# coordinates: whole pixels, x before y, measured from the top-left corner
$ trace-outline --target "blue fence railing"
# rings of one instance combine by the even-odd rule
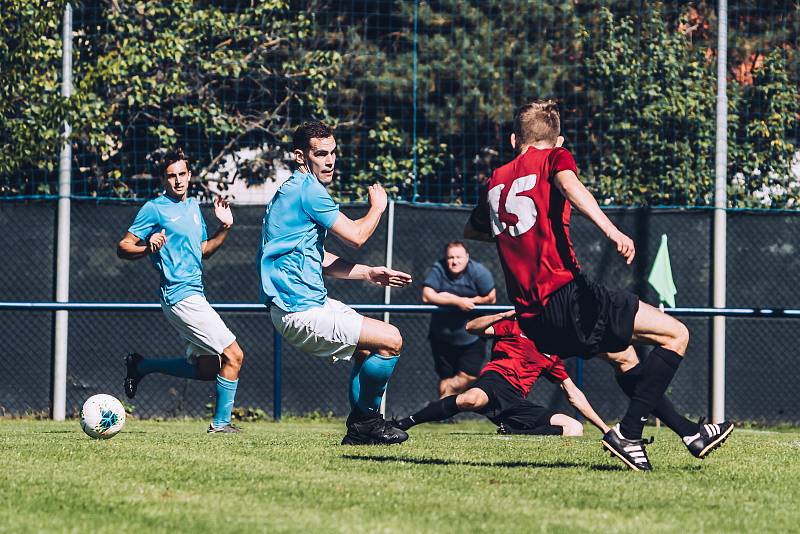
[[[101,302],[0,302],[0,311],[37,311],[44,312],[65,310],[79,312],[94,311],[138,312],[145,311],[162,311],[159,303]],[[663,309],[669,315],[689,317],[711,317],[715,316],[761,318],[800,318],[800,309],[766,308],[682,308],[677,307]],[[433,305],[365,304],[353,304],[351,308],[363,313],[438,313],[450,309]],[[280,421],[282,413],[282,340],[280,335],[274,330],[274,385],[273,392],[274,420]],[[211,305],[219,312],[245,312],[266,313],[268,309],[262,304],[240,303],[219,303]],[[475,314],[486,313],[495,313],[510,310],[512,306],[496,305],[483,305],[474,307]],[[579,358],[577,362],[575,379],[579,388],[583,386],[583,360]]]

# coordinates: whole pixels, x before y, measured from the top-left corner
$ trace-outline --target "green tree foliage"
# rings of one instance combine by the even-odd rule
[[[595,99],[591,104],[596,108],[586,127],[597,132],[591,169],[597,194],[609,204],[670,204],[683,205],[706,204],[712,201],[713,181],[716,92],[714,82],[714,67],[706,58],[703,50],[691,46],[688,37],[668,28],[659,11],[654,9],[639,16],[616,17],[607,9],[601,9],[596,34],[586,41],[585,78]]]
[[[554,97],[561,102],[562,128],[587,183],[605,204],[707,205],[712,201],[716,78],[714,6],[705,2],[663,3],[652,0],[517,2],[510,0],[461,1],[233,0],[222,2],[101,0],[76,6],[74,96],[67,102],[58,96],[62,1],[0,0],[4,34],[0,48],[0,195],[51,193],[64,119],[72,124],[76,174],[73,193],[117,197],[151,197],[157,185],[151,167],[166,146],[181,145],[195,158],[195,195],[214,187],[203,179],[245,148],[257,154],[238,164],[238,177],[252,184],[274,176],[273,162],[284,158],[290,130],[305,118],[320,118],[337,125],[341,168],[333,191],[340,199],[361,199],[369,183],[379,180],[404,199],[470,203],[492,168],[512,157],[508,136],[515,107],[534,97]],[[796,207],[800,195],[797,177],[790,169],[797,148],[798,60],[798,11],[780,2],[747,0],[731,9],[729,173],[732,206]]]
[[[81,51],[77,92],[91,96],[76,115],[76,138],[85,157],[80,167],[95,186],[90,194],[105,194],[110,187],[118,197],[131,195],[122,174],[137,175],[151,184],[142,152],[151,156],[160,148],[181,145],[197,159],[195,174],[202,177],[243,143],[272,146],[262,157],[264,177],[271,174],[271,159],[277,156],[279,143],[287,140],[291,114],[327,117],[324,104],[326,92],[335,87],[341,57],[335,52],[310,50],[303,47],[317,29],[305,12],[292,11],[284,0],[251,3],[201,4],[187,0],[164,2],[110,2],[92,15],[102,24],[96,32],[82,33],[79,47]]]
[[[57,156],[63,144],[63,123],[68,114],[68,104],[60,95],[61,23],[65,2],[38,0],[0,0],[0,26],[4,35],[0,42],[0,195],[45,194],[53,193],[46,173],[53,170],[58,160]],[[42,170],[30,173],[30,169]]]

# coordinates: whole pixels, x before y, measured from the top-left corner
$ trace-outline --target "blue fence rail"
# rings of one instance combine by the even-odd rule
[[[47,312],[64,310],[77,312],[100,311],[133,312],[152,311],[162,311],[159,303],[103,302],[0,302],[0,311],[32,311]],[[663,309],[669,315],[689,317],[712,317],[716,316],[758,318],[800,318],[800,309],[768,308],[684,308],[677,307]],[[406,313],[419,314],[438,313],[451,310],[449,308],[432,305],[362,304],[353,304],[352,308],[361,313]],[[282,337],[274,330],[274,390],[274,420],[280,421],[282,413]],[[219,303],[211,305],[219,312],[243,312],[266,313],[268,309],[262,304],[240,303]],[[512,306],[496,305],[475,306],[474,312],[476,315],[502,312],[512,309]],[[578,359],[576,369],[576,385],[583,387],[583,359]]]

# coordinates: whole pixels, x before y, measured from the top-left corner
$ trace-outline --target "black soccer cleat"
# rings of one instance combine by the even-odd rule
[[[702,426],[697,434],[683,438],[684,443],[691,454],[697,458],[703,459],[707,456],[714,450],[722,445],[732,432],[734,428],[734,424],[728,421],[716,424],[703,424],[703,418],[697,424]]]
[[[341,442],[342,445],[389,445],[402,443],[408,439],[408,434],[403,430],[394,426],[385,420],[381,415],[356,421],[348,417],[347,426],[347,432]]]
[[[243,432],[239,428],[231,424],[228,424],[220,427],[216,427],[211,423],[207,431],[208,434],[225,433],[230,433],[234,434]]]
[[[628,439],[623,437],[619,430],[619,425],[616,425],[607,432],[603,437],[601,441],[604,447],[610,452],[612,457],[616,456],[631,469],[635,471],[651,471],[652,467],[647,456],[645,446],[649,442],[642,439]]]
[[[138,365],[144,358],[140,354],[134,353],[130,353],[125,357],[126,375],[124,382],[124,387],[125,393],[128,398],[134,398],[137,390],[138,384],[142,377],[138,372]]]

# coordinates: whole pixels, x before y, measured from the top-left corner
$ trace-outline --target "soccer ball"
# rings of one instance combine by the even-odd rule
[[[110,395],[104,394],[96,394],[87,399],[83,405],[80,418],[81,428],[86,434],[95,439],[109,439],[118,433],[123,427],[125,423],[125,411],[121,402],[116,398]]]

